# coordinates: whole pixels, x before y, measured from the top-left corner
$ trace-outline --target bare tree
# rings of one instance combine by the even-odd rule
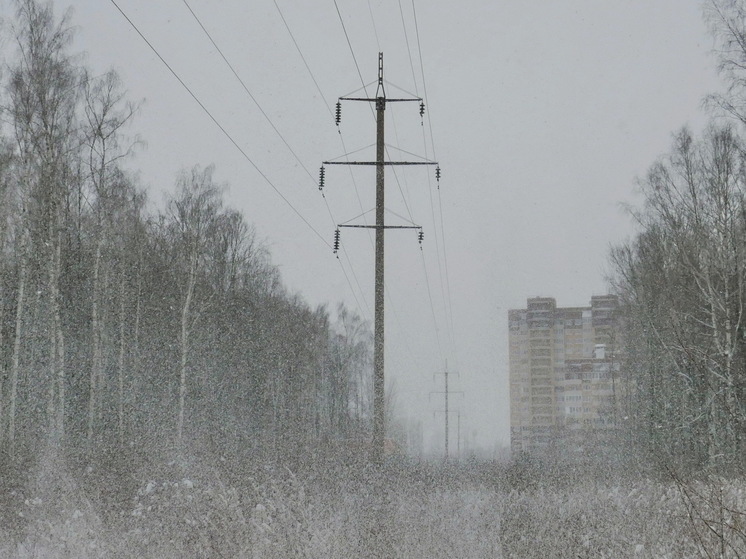
[[[73,179],[71,159],[79,147],[76,113],[80,80],[79,71],[66,51],[73,35],[66,16],[56,23],[51,4],[41,4],[35,0],[17,0],[18,22],[16,33],[20,61],[10,70],[10,113],[13,123],[20,170],[19,174],[24,219],[19,236],[20,273],[17,297],[16,334],[11,375],[11,412],[9,434],[12,445],[15,435],[15,388],[17,384],[24,301],[30,254],[36,257],[32,263],[39,272],[44,268],[48,322],[46,326],[49,344],[47,409],[50,428],[58,437],[64,435],[65,401],[65,341],[62,327],[59,286],[61,270],[61,238],[64,201]]]
[[[358,436],[372,418],[372,341],[370,327],[360,316],[346,308],[342,303],[337,306],[337,320],[332,330],[329,348],[329,364],[327,368],[328,386],[325,393],[328,400],[329,414],[333,433],[347,437],[352,435],[355,430]]]
[[[2,327],[4,323],[6,284],[6,276],[8,264],[12,260],[11,241],[11,231],[13,224],[13,214],[12,210],[16,207],[14,187],[12,178],[13,162],[13,148],[7,142],[0,140],[0,356],[4,351],[5,342]],[[5,430],[6,412],[5,408],[6,376],[5,360],[0,358],[0,446],[5,438]]]
[[[617,270],[617,285],[637,326],[628,338],[628,343],[637,344],[636,356],[647,355],[650,374],[649,382],[637,380],[655,400],[646,406],[655,417],[655,428],[661,433],[662,424],[669,424],[668,440],[675,441],[682,436],[705,447],[708,462],[715,463],[719,458],[736,459],[742,451],[741,433],[745,422],[743,368],[746,361],[746,350],[743,337],[746,308],[746,257],[743,240],[746,230],[746,168],[740,140],[729,127],[710,129],[698,143],[686,129],[678,134],[671,154],[654,165],[641,183],[646,203],[636,216],[644,229],[636,241],[613,250],[612,257]],[[662,363],[655,357],[656,352],[665,357]],[[656,348],[652,351],[642,350],[643,345]],[[667,418],[658,417],[661,410]]]
[[[746,4],[741,0],[707,0],[704,4],[705,19],[716,42],[715,52],[718,60],[718,68],[721,75],[725,80],[727,88],[723,94],[712,94],[707,99],[710,106],[719,108],[726,114],[746,125]]]
[[[118,167],[118,162],[131,154],[134,144],[126,145],[123,141],[122,128],[134,117],[136,106],[126,101],[119,77],[115,72],[110,71],[100,78],[86,79],[84,111],[86,122],[85,141],[94,223],[95,246],[92,275],[93,281],[91,314],[92,358],[90,375],[87,438],[90,446],[93,439],[95,418],[101,401],[101,393],[103,362],[102,336],[103,328],[100,312],[103,284],[101,276],[102,257],[107,246],[112,249],[114,233],[117,229],[116,217],[125,212],[131,189]],[[120,378],[123,373],[122,348],[120,344]],[[122,288],[119,293],[124,296]]]
[[[177,193],[169,205],[169,210],[173,232],[173,241],[177,254],[178,270],[181,295],[181,310],[179,344],[180,348],[180,369],[177,429],[177,442],[180,448],[183,444],[183,440],[190,348],[190,337],[194,323],[199,316],[195,311],[195,297],[198,280],[204,268],[206,256],[206,243],[211,231],[216,225],[221,206],[220,188],[213,181],[214,166],[203,169],[197,166],[189,172],[183,172],[177,182]]]

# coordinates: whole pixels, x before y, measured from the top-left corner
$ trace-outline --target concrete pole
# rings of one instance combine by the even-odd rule
[[[383,86],[383,54],[379,52],[379,82],[376,97],[377,140],[376,147],[376,220],[375,255],[374,346],[374,410],[373,433],[373,450],[374,460],[377,464],[382,462],[384,449],[385,425],[384,340],[384,205],[384,155],[385,151],[384,136],[384,114],[386,102]]]

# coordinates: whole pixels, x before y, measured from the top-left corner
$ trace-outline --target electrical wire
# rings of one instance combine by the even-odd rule
[[[368,96],[367,89],[356,57],[345,25],[338,5],[337,0],[333,0],[346,40],[356,68],[366,96]]]
[[[427,268],[423,253],[421,251],[424,272],[433,321],[437,344],[441,359],[443,359],[443,355],[442,346],[440,340],[438,322],[432,297],[429,276],[427,272]],[[395,180],[410,219],[410,223],[414,223],[414,217],[400,180],[396,170],[392,168]],[[406,43],[412,69],[415,91],[417,91],[417,84],[414,78],[414,70],[411,53],[409,46],[408,37],[406,33],[406,25],[404,27]],[[398,136],[398,129],[392,113],[392,120],[397,144],[399,143]],[[422,157],[395,146],[391,146],[392,148],[416,157]],[[371,9],[371,18],[373,22],[374,30],[377,38],[377,32],[375,28],[375,22]],[[404,23],[403,13],[401,9],[401,0],[399,0],[400,12],[402,19],[402,23]],[[391,159],[389,151],[389,146],[385,146],[387,156]],[[403,176],[406,187],[406,172]],[[411,93],[401,90],[410,95]],[[429,182],[429,174],[428,176],[428,184]],[[419,95],[414,96],[419,98]],[[379,50],[380,52],[380,43]],[[437,233],[436,240],[437,242]]]
[[[418,22],[416,13],[415,0],[412,0],[412,5],[415,27],[417,44],[420,64],[420,69],[422,77],[423,93],[423,97],[426,104],[428,104],[428,99],[424,68]],[[430,132],[430,136],[433,153],[433,159],[437,159],[431,121],[428,117],[428,125]]]
[[[440,359],[442,362],[444,359],[444,355],[440,337],[440,330],[434,304],[427,266],[423,251],[421,249],[420,254],[421,254],[425,280],[428,296],[428,301],[430,306],[431,314],[433,321],[433,326]],[[410,216],[410,222],[413,222],[413,218],[405,199],[405,204]],[[399,180],[394,167],[394,176],[399,184]],[[404,197],[400,184],[399,189]],[[397,216],[402,219],[407,220],[401,216]],[[404,177],[406,183],[406,174]]]
[[[455,338],[455,329],[453,319],[453,309],[450,282],[450,277],[446,246],[441,194],[438,188],[439,210],[440,214],[441,236],[443,240],[443,257],[445,272],[447,299],[445,296],[443,301],[447,301],[446,308],[450,325],[451,341],[452,346],[455,352],[456,345]],[[424,67],[418,21],[415,3],[415,0],[412,0],[412,7],[420,66],[420,70],[422,78],[423,92],[424,102],[429,105]],[[428,126],[430,134],[430,138],[433,155],[433,159],[437,161],[432,123],[428,114]],[[437,242],[437,233],[436,235],[436,244]],[[440,267],[440,260],[438,260]]]
[[[423,251],[421,250],[422,261],[428,297],[428,301],[430,306],[437,347],[441,361],[444,359],[444,355],[440,337],[440,330],[434,304],[427,266]],[[410,217],[410,223],[414,223],[413,215],[403,191],[398,175],[394,166],[392,170],[405,206]],[[437,252],[437,232],[436,234],[436,253],[438,256],[438,262],[440,270],[439,250]],[[394,149],[407,153],[410,153],[395,146],[390,146]],[[394,124],[395,134],[398,144],[398,135],[395,123]],[[406,188],[407,187],[406,183],[406,172],[403,176]],[[429,173],[428,175],[428,185],[430,185]],[[432,187],[427,190],[432,193]],[[401,216],[397,216],[402,219],[407,220]],[[435,227],[435,222],[433,218],[433,223]],[[442,287],[442,280],[441,282],[441,289]]]
[[[362,315],[364,320],[368,321],[370,315],[372,315],[370,308],[366,299],[365,300],[364,292],[354,271],[351,260],[344,246],[340,246],[347,260],[354,279],[359,291],[360,291],[367,314],[365,313],[355,292],[344,268],[341,261],[338,261],[349,286],[357,307]]]
[[[420,251],[426,283],[426,286],[433,320],[435,324],[435,332],[437,347],[438,347],[440,360],[444,362],[444,356],[440,340],[440,337],[433,299],[429,280],[424,252]]]
[[[413,59],[410,46],[409,39],[402,6],[401,0],[398,0],[400,15],[405,38],[405,42],[409,59],[416,96],[419,97],[419,93],[417,83],[415,72]]]
[[[386,146],[416,158],[420,159],[424,162],[431,163],[431,164],[436,162],[430,160],[423,156],[412,152],[410,152],[401,148],[396,145],[390,145],[386,144]],[[397,139],[398,142],[398,136]]]
[[[254,103],[268,123],[288,149],[295,159],[313,181],[313,176],[303,163],[295,152],[261,106],[249,89],[243,80],[236,71],[234,67],[226,57],[221,49],[186,0],[182,1],[204,33],[210,41],[249,97]]]
[[[202,23],[199,18],[189,5],[186,0],[181,0],[185,5],[210,41],[246,92],[275,132],[280,138],[291,153],[315,185],[315,180],[313,176],[297,155],[295,152],[250,91],[233,66],[224,54],[222,50],[210,34]],[[370,315],[370,310],[361,287],[350,258],[346,250],[343,247],[343,253],[348,262],[352,275],[355,280],[368,313]],[[341,261],[339,261],[342,270],[357,306],[360,312],[364,314],[363,308],[360,303],[347,273]],[[323,198],[332,223],[336,224],[333,214],[326,198],[322,193]],[[287,28],[287,24],[276,2],[274,3]],[[291,33],[290,35],[297,47],[297,43]],[[314,77],[313,79],[317,86],[319,86]],[[331,110],[327,105],[327,108],[331,114]],[[303,59],[305,64],[305,58],[301,55]]]
[[[265,119],[312,181],[315,186],[315,178],[304,164],[251,92],[245,83],[202,22],[186,0],[181,0],[189,11],[197,23],[243,88],[246,93],[259,110]],[[326,197],[321,193],[333,224],[337,224],[333,216]],[[355,273],[348,255],[345,250],[344,253],[348,260],[352,274],[359,287],[359,282]],[[353,287],[346,272],[342,266],[342,268],[354,297],[357,300]],[[275,5],[289,32],[289,28],[275,0]],[[291,37],[297,48],[297,43],[291,32]],[[362,313],[362,308],[358,303],[358,307]],[[314,77],[314,83],[318,85]],[[327,110],[331,111],[327,104]],[[303,59],[305,64],[305,58],[301,55]]]
[[[348,44],[354,62],[358,72],[359,77],[367,97],[368,95],[364,80],[348,34],[336,0],[333,1]],[[412,213],[401,186],[398,176],[394,170],[394,176],[396,181],[406,208],[412,220]],[[439,350],[442,355],[442,350],[440,346],[439,337],[438,338],[438,342]],[[389,290],[385,288],[389,301],[390,297]],[[435,324],[436,336],[438,331],[437,320]],[[374,117],[376,116],[371,105],[371,111]],[[395,317],[396,317],[395,306],[392,305]],[[434,307],[430,306],[433,312],[433,316],[435,316]],[[400,329],[404,332],[404,330],[400,325]],[[396,130],[396,126],[394,122],[395,132]],[[388,156],[388,149],[386,149],[387,154]]]
[[[370,0],[367,1],[369,2],[367,2],[371,20],[373,27],[377,45],[379,53],[380,51],[381,53],[381,47],[378,33],[372,8]]]
[[[331,117],[335,116],[312,70],[281,9],[276,0],[272,0],[276,9],[297,51],[319,94],[320,99],[324,104]],[[350,175],[359,206],[362,213],[363,207],[358,186],[353,171],[349,168]],[[338,128],[338,132],[343,151],[347,158],[348,153],[341,129]],[[351,260],[345,250],[344,252],[353,275],[358,286],[360,288],[360,284],[354,271]],[[360,289],[362,298],[369,313],[370,311],[364,292]],[[328,206],[328,202],[325,195],[324,197],[328,210],[331,216],[331,211]],[[352,48],[348,37],[348,42],[351,50]],[[365,90],[365,83],[362,88]],[[332,218],[335,224],[338,223]]]
[[[288,199],[282,193],[269,178],[254,162],[213,115],[202,102],[186,84],[178,74],[161,55],[158,51],[121,8],[115,0],[109,0],[128,22],[131,26],[183,87],[211,120],[265,181],[285,203],[327,247],[332,248],[330,243],[326,240]]]
[[[309,74],[322,100],[330,115],[333,119],[334,114],[330,106],[326,101],[326,99],[305,57],[280,8],[276,0],[273,0],[274,4],[283,23],[290,36],[293,43],[303,62],[305,67]]]
[[[367,88],[358,63],[348,34],[336,0],[334,0],[334,4],[347,41],[348,46],[357,70],[366,98],[368,95]],[[411,358],[414,359],[414,356],[410,346],[408,345],[405,333],[395,309],[396,308],[391,299],[390,292],[384,280],[384,292],[389,301],[392,312],[396,321],[399,325],[400,330],[402,334],[401,339],[403,340]],[[375,112],[372,106],[369,105],[372,114],[375,119]],[[369,238],[372,244],[372,238],[369,234]]]

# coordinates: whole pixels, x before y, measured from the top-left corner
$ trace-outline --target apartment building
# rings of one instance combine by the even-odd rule
[[[511,452],[534,451],[561,441],[564,447],[580,450],[589,434],[612,427],[616,422],[615,411],[621,394],[619,342],[618,299],[615,295],[593,296],[589,307],[557,307],[555,299],[550,297],[529,298],[525,309],[509,310],[509,367],[511,414]]]

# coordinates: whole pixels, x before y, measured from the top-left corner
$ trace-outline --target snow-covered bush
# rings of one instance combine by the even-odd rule
[[[309,501],[302,483],[291,472],[281,478],[270,478],[260,483],[254,483],[254,489],[256,502],[251,515],[252,538],[253,544],[252,557],[259,559],[264,558],[304,558],[313,557],[313,547],[319,543],[314,538],[311,519],[316,513],[316,507]]]
[[[20,559],[75,558],[151,559],[228,557],[239,559],[332,559],[363,558],[410,559],[593,558],[669,559],[717,557],[721,559],[746,557],[746,480],[713,478],[699,481],[628,479],[613,483],[589,480],[570,484],[540,483],[511,489],[505,481],[491,483],[467,471],[423,467],[384,469],[354,467],[294,474],[285,469],[233,469],[229,485],[224,472],[197,465],[154,469],[140,484],[125,510],[100,514],[101,503],[84,498],[97,492],[74,482],[62,463],[52,457],[40,466],[16,511],[26,524],[20,537],[0,530],[0,556]]]
[[[249,524],[245,519],[237,491],[218,482],[193,481],[187,478],[150,480],[138,490],[131,512],[132,526],[125,538],[133,557],[156,557],[160,559],[174,557],[206,558],[215,557],[229,557],[236,558],[249,557],[250,540],[248,536]]]
[[[33,474],[24,499],[16,514],[26,521],[23,537],[12,546],[16,559],[47,558],[92,559],[112,557],[106,531],[93,506],[87,499],[82,489],[70,473],[58,447],[51,442],[44,450]]]

